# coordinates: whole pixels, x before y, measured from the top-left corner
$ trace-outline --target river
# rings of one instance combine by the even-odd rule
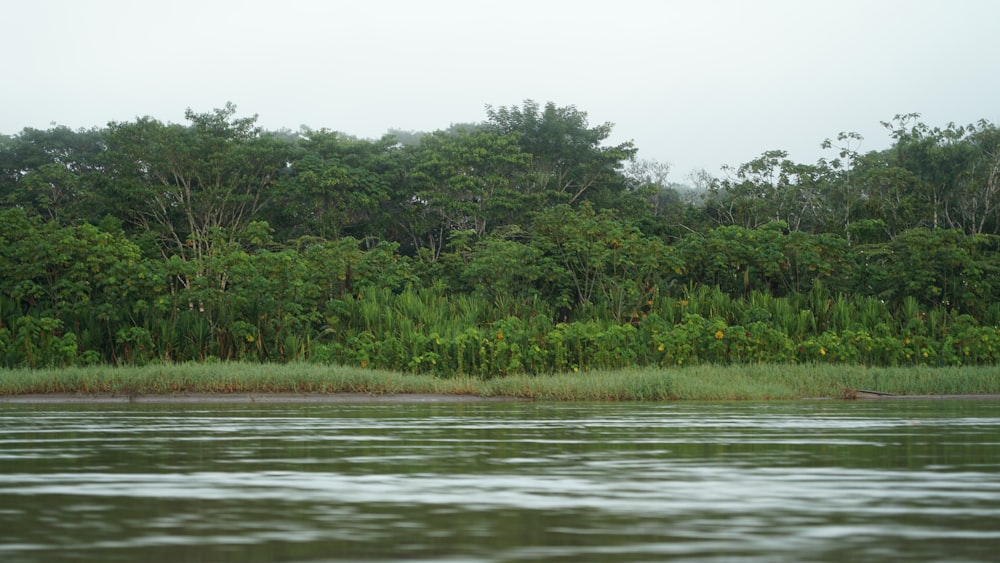
[[[8,563],[34,561],[467,561],[471,562],[584,561],[996,561],[1000,555],[1000,401],[901,400],[692,403],[180,404],[0,404],[0,560]]]

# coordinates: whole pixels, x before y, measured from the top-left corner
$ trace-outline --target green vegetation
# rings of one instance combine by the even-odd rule
[[[782,151],[769,151],[719,178],[703,175],[695,192],[668,185],[666,164],[640,160],[633,144],[607,145],[611,124],[592,126],[577,108],[529,103],[487,110],[487,121],[422,135],[407,145],[390,136],[369,142],[326,130],[271,133],[256,128],[255,118],[238,118],[232,105],[204,114],[188,111],[186,124],[165,124],[147,117],[86,131],[28,129],[0,140],[0,368],[67,368],[66,375],[108,373],[87,366],[146,366],[111,386],[136,385],[174,364],[265,364],[278,375],[254,376],[263,390],[269,377],[287,389],[279,364],[312,364],[324,379],[295,381],[304,390],[331,390],[329,366],[346,366],[356,384],[360,368],[406,374],[377,377],[389,390],[414,385],[523,385],[546,397],[559,397],[561,385],[584,385],[591,397],[708,396],[716,372],[736,379],[767,364],[782,373],[797,373],[791,365],[840,374],[845,366],[935,368],[997,365],[1000,354],[1000,129],[990,123],[932,128],[905,114],[885,124],[895,142],[888,150],[858,153],[856,134],[844,133],[826,144],[840,155],[814,164],[791,163]],[[649,379],[659,369],[711,365],[693,388],[687,378]],[[763,379],[776,397],[812,393]],[[831,381],[821,394],[852,385]]]
[[[858,366],[801,365],[759,365],[701,366],[665,369],[640,368],[530,376],[521,374],[492,378],[460,377],[448,378],[296,362],[276,365],[255,363],[190,363],[117,368],[101,366],[36,369],[0,370],[0,396],[60,393],[79,395],[109,394],[122,396],[245,393],[301,393],[310,394],[357,393],[376,395],[411,393],[472,396],[550,401],[733,400],[776,400],[810,398],[853,398],[856,390],[876,390],[885,393],[919,395],[968,394],[1000,394],[1000,381],[993,368],[869,368]]]

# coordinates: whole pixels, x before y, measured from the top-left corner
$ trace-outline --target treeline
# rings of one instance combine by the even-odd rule
[[[28,129],[0,141],[0,365],[37,367],[95,363],[136,364],[198,360],[315,361],[443,374],[535,373],[644,365],[751,362],[846,362],[876,365],[954,365],[996,363],[1000,354],[1000,130],[990,122],[933,129],[907,114],[886,123],[895,143],[884,151],[857,153],[858,136],[847,132],[827,142],[837,157],[808,165],[791,162],[774,150],[717,178],[703,174],[696,193],[667,184],[667,165],[638,159],[633,144],[607,145],[611,124],[592,126],[577,108],[527,102],[519,106],[488,108],[486,121],[404,139],[362,140],[328,130],[265,132],[231,105],[205,114],[188,111],[186,124],[166,124],[147,117],[90,130]]]

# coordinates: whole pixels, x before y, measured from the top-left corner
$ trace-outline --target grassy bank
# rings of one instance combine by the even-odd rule
[[[187,364],[127,368],[85,367],[44,370],[0,370],[0,396],[61,393],[81,394],[160,395],[191,393],[361,393],[382,395],[404,393],[468,395],[562,401],[686,400],[754,400],[843,397],[847,391],[859,389],[910,395],[963,394],[1000,394],[1000,378],[995,367],[929,368],[868,368],[860,366],[797,365],[697,366],[673,369],[632,369],[531,376],[510,376],[484,380],[466,377],[450,378],[301,363],[275,365],[246,363]]]

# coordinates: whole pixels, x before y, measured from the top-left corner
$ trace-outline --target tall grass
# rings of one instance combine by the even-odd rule
[[[855,390],[870,390],[903,395],[963,394],[1000,394],[1000,381],[993,368],[867,368],[856,366],[802,365],[765,365],[695,366],[686,368],[599,370],[531,376],[521,374],[487,379],[472,377],[445,377],[300,363],[277,364],[243,363],[189,363],[138,367],[73,367],[61,369],[0,370],[0,397],[59,393],[85,396],[99,394],[120,396],[249,393],[307,393],[311,394],[360,393],[376,395],[408,393],[480,396],[548,401],[771,400],[851,396]]]

